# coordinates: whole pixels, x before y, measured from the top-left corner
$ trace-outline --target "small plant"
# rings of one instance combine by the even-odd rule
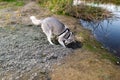
[[[25,3],[22,1],[18,1],[14,4],[17,6],[23,6]]]

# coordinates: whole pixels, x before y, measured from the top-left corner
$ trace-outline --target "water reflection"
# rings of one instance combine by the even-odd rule
[[[80,0],[74,0],[74,5],[78,5],[82,4],[90,6],[103,8],[113,13],[114,16],[113,17],[106,20],[99,21],[95,22],[90,22],[82,20],[80,20],[81,25],[86,28],[92,31],[92,32],[97,40],[101,42],[103,45],[103,46],[116,55],[120,57],[120,6],[118,6],[111,4],[101,4],[91,3],[93,2],[89,3],[87,2],[83,0],[84,1]],[[77,2],[78,1],[80,2]]]
[[[82,20],[80,20],[82,26],[92,31],[92,32],[97,40],[101,42],[105,48],[106,48],[112,52],[116,55],[120,57],[120,19],[119,18],[115,19],[111,18],[111,19],[104,20],[97,22],[90,22]]]

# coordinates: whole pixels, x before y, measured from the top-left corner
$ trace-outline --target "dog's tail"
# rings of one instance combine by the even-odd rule
[[[30,18],[32,21],[34,25],[40,25],[42,22],[41,18],[39,21],[35,16],[30,16]]]

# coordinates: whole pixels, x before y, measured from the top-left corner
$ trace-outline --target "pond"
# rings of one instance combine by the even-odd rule
[[[80,22],[84,28],[86,28],[92,31],[92,32],[96,39],[102,43],[104,47],[105,48],[106,48],[111,52],[117,56],[120,57],[120,6],[118,6],[111,4],[102,4],[86,3],[84,1],[85,4],[90,6],[99,7],[106,9],[109,11],[111,11],[114,15],[113,17],[108,19],[96,22],[90,22],[82,20],[80,20]],[[80,3],[82,3],[81,1]]]

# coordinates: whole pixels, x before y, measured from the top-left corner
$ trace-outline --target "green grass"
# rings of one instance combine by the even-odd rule
[[[112,56],[112,52],[111,54],[107,53],[102,53],[101,58],[104,59],[109,59],[111,62],[116,63],[120,61],[120,59],[113,55]]]
[[[90,40],[89,38],[87,41],[86,39],[84,43],[83,44],[83,49],[94,52],[95,53],[101,57],[103,59],[107,59],[114,63],[115,64],[120,61],[120,59],[111,53],[107,51],[109,50],[104,49],[106,48],[101,48],[102,46],[102,44],[101,44],[95,40],[93,39]],[[93,40],[93,41],[92,42],[92,40]]]
[[[71,5],[72,7],[72,1],[74,0],[39,0],[40,5],[49,9],[54,13],[59,14],[65,14],[65,11],[68,7],[69,9]]]
[[[25,3],[22,1],[18,1],[14,4],[17,6],[23,6]]]
[[[4,2],[2,1],[7,2],[16,2],[18,0],[0,0],[0,2]]]
[[[22,0],[0,0],[0,3],[4,2],[8,4],[5,6],[9,5],[18,6],[22,6],[26,3]],[[2,6],[2,5],[1,4],[1,6]]]

